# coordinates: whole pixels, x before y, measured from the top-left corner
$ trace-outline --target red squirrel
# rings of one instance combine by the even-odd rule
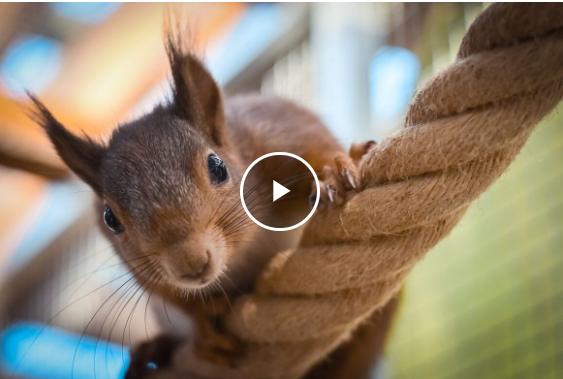
[[[319,211],[327,207],[340,206],[351,193],[361,190],[357,164],[374,142],[355,144],[347,155],[325,125],[311,112],[287,100],[261,94],[226,97],[204,65],[193,53],[185,50],[180,37],[170,34],[165,39],[173,79],[171,100],[154,108],[149,114],[115,129],[107,144],[70,133],[33,94],[29,95],[35,106],[36,119],[46,132],[58,154],[70,169],[91,187],[103,204],[99,214],[115,240],[117,253],[132,271],[141,286],[154,285],[158,292],[193,316],[198,334],[186,341],[164,336],[148,342],[134,350],[127,378],[140,378],[154,375],[148,364],[164,367],[170,364],[176,347],[184,343],[192,344],[196,355],[229,365],[244,348],[222,331],[216,317],[210,316],[196,300],[188,300],[187,294],[200,291],[232,297],[251,289],[255,278],[267,262],[278,252],[297,246],[303,227],[284,232],[273,232],[255,225],[243,211],[239,195],[241,178],[247,167],[257,158],[267,153],[281,151],[296,154],[305,159],[322,178]],[[321,364],[312,370],[309,377],[334,377],[357,378],[364,377],[380,352],[388,326],[386,321],[396,308],[392,304],[388,310],[373,317],[384,320],[358,332],[367,342],[360,344],[352,342],[336,351],[334,359]],[[315,202],[316,191],[311,192],[311,182],[299,184],[294,195]],[[255,203],[274,218],[276,207],[266,207],[262,198]],[[283,205],[286,211],[293,209],[290,202]],[[342,366],[338,369],[329,363],[333,361]]]

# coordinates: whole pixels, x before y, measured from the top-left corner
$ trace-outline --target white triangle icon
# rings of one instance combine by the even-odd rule
[[[273,183],[273,201],[275,201],[286,194],[290,192],[291,191],[274,180]]]

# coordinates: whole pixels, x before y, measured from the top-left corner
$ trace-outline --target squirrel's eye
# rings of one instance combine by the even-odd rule
[[[219,185],[226,181],[228,177],[227,169],[225,164],[220,158],[213,154],[208,156],[207,163],[209,173],[211,182],[215,185]]]
[[[118,234],[122,233],[125,229],[109,206],[106,206],[106,207],[103,214],[104,222],[113,233]]]

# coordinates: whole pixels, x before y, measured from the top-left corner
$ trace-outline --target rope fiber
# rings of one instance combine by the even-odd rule
[[[411,102],[404,128],[375,147],[362,161],[360,167],[364,190],[350,199],[342,208],[317,213],[309,223],[301,247],[276,256],[258,280],[255,292],[236,301],[232,312],[226,320],[228,330],[247,344],[246,352],[236,368],[220,367],[188,357],[181,362],[187,372],[210,378],[281,379],[299,378],[348,338],[358,325],[396,295],[413,266],[454,228],[471,203],[504,173],[526,142],[536,124],[556,106],[563,96],[563,5],[554,3],[500,3],[491,5],[478,16],[465,35],[455,62],[424,85]]]

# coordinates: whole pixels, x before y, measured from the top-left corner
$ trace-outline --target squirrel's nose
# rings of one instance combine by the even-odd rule
[[[211,264],[210,265],[211,259],[211,255],[208,250],[205,255],[206,259],[204,260],[200,260],[196,262],[192,262],[186,267],[181,268],[182,272],[179,275],[182,279],[192,281],[200,279],[204,277],[209,273]]]

